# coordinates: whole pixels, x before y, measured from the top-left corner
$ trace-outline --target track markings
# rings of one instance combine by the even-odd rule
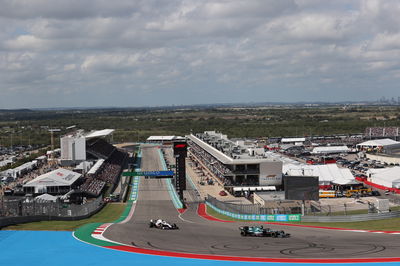
[[[99,226],[93,231],[91,235],[93,236],[91,237],[97,238],[96,234],[97,235],[102,235],[105,230],[111,225],[113,224],[111,223],[106,223],[104,224],[103,224]]]

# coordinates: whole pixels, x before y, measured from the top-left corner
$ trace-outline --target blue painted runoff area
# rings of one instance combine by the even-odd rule
[[[46,265],[69,266],[115,266],[128,265],[147,266],[160,265],[189,266],[224,266],[229,265],[254,266],[259,265],[282,266],[291,265],[303,266],[311,264],[283,263],[268,263],[246,262],[217,261],[156,256],[132,253],[107,249],[87,244],[73,238],[71,232],[33,231],[0,231],[0,243],[1,265],[8,266],[42,266]],[[373,266],[384,265],[381,263],[369,263],[366,265]],[[324,265],[338,265],[340,264],[312,264],[313,266]],[[387,265],[400,265],[400,263],[384,263]],[[358,264],[350,263],[341,265],[360,265]]]

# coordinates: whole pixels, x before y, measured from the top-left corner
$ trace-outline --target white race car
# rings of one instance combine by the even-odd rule
[[[152,228],[156,228],[166,230],[172,230],[179,229],[177,225],[174,223],[175,224],[171,224],[165,221],[166,220],[158,219],[151,219],[149,223],[149,227]]]

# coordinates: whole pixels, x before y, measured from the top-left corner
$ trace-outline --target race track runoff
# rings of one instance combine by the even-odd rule
[[[171,200],[165,181],[161,179],[146,179],[142,178],[140,182],[138,198],[133,216],[125,223],[111,225],[103,234],[105,238],[137,248],[162,251],[198,254],[242,257],[273,258],[294,259],[344,259],[373,258],[391,258],[400,257],[400,235],[390,234],[382,234],[300,227],[287,226],[268,224],[273,229],[279,229],[291,234],[290,238],[241,237],[238,229],[240,225],[255,223],[225,223],[207,220],[197,214],[197,199],[194,193],[186,193],[189,206],[188,210],[182,215],[176,210]],[[162,170],[157,147],[145,145],[142,149],[142,170]],[[148,226],[149,220],[160,218],[179,225],[180,230],[159,230]]]
[[[340,265],[337,259],[346,258],[346,265],[358,266],[363,257],[367,261],[390,261],[388,257],[399,257],[397,242],[399,235],[392,235],[335,231],[323,229],[312,229],[284,226],[270,226],[276,229],[283,229],[292,234],[290,239],[248,238],[240,237],[238,227],[244,223],[224,223],[210,221],[196,215],[197,195],[190,190],[185,195],[192,203],[188,211],[180,216],[173,206],[163,181],[143,179],[140,185],[140,193],[135,212],[125,224],[113,224],[103,234],[115,241],[124,242],[127,246],[120,246],[113,242],[103,242],[90,236],[97,225],[88,225],[90,234],[84,234],[83,239],[77,240],[76,233],[49,231],[0,231],[0,245],[1,265],[30,266],[55,265],[64,266],[87,266],[91,265],[104,266],[138,265],[142,266],[163,265],[186,266],[223,266],[232,265],[249,266],[260,265],[260,262],[236,261],[210,258],[219,254],[231,254],[236,258],[243,256],[254,256],[254,258],[281,258],[287,262],[266,259],[262,265],[276,266],[311,265],[307,263],[298,263],[299,259],[326,258],[319,262],[314,260],[312,265],[319,266],[327,265]],[[158,217],[164,218],[179,225],[182,229],[175,231],[150,230],[147,225],[148,219]],[[143,169],[155,170],[151,167],[160,166],[158,157],[153,150],[147,151],[143,148],[145,160],[142,165]],[[367,264],[372,266],[389,265],[400,265],[400,258],[388,263],[378,262]],[[197,255],[198,259],[194,259],[198,253],[210,254],[208,259],[203,259],[206,255]],[[183,258],[178,254],[189,254],[189,252],[197,253]],[[177,256],[163,255],[163,251],[171,254],[176,251]],[[121,252],[121,250],[130,251],[134,252]]]

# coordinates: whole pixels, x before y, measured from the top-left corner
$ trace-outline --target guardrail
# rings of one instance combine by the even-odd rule
[[[400,211],[395,211],[384,213],[359,214],[355,215],[336,215],[338,216],[331,215],[327,216],[317,215],[308,215],[302,216],[298,213],[291,213],[291,208],[281,208],[277,209],[263,208],[256,204],[237,204],[220,201],[208,194],[206,201],[207,206],[211,207],[214,211],[232,218],[243,220],[266,221],[292,221],[313,222],[352,222],[377,220],[400,217]],[[293,215],[297,215],[302,218],[295,219]]]

